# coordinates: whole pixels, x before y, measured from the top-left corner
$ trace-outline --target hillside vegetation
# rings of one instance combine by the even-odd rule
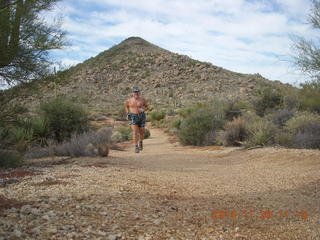
[[[138,37],[131,37],[117,45],[69,69],[43,80],[34,81],[31,83],[18,86],[6,91],[1,92],[1,101],[5,107],[17,105],[25,107],[30,111],[34,111],[39,103],[45,101],[57,95],[64,95],[83,105],[91,112],[115,113],[119,111],[119,105],[129,96],[132,86],[139,86],[143,91],[143,95],[150,101],[153,106],[160,107],[181,108],[199,101],[208,101],[217,96],[230,97],[237,97],[243,99],[249,99],[255,90],[266,86],[291,87],[276,81],[270,81],[257,74],[243,74],[230,71],[206,62],[194,60],[187,56],[176,54],[156,46]]]

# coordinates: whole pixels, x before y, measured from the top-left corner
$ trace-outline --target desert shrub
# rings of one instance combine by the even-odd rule
[[[38,146],[34,147],[27,151],[24,157],[26,159],[38,158],[52,156],[69,156],[73,157],[88,156],[99,156],[99,149],[101,146],[105,146],[111,142],[111,138],[112,130],[111,128],[104,128],[95,132],[91,131],[85,132],[81,134],[75,134],[77,133],[72,134],[71,138],[61,143],[57,143],[50,141],[48,146],[42,148]]]
[[[113,141],[118,142],[126,141],[130,140],[131,129],[130,126],[121,126],[117,127],[113,133],[111,138]]]
[[[259,146],[263,146],[268,145],[274,143],[274,135],[276,132],[276,128],[274,124],[272,122],[265,119],[256,119],[256,120],[248,122],[247,123],[248,136],[246,140],[245,142],[244,140],[244,146],[248,147]]]
[[[288,131],[293,137],[292,143],[292,147],[301,148],[320,148],[320,115],[308,112],[298,112],[295,116],[288,120],[285,125],[284,129]]]
[[[97,156],[97,152],[94,151],[94,145],[92,144],[93,138],[94,140],[95,134],[92,132],[85,132],[87,133],[79,134],[73,134],[68,142],[63,143],[58,145],[54,147],[54,155],[57,156],[69,156],[73,157],[88,156]]]
[[[294,116],[285,123],[284,129],[285,129],[291,133],[294,134],[298,133],[298,132],[303,130],[309,123],[314,122],[319,122],[320,120],[320,115],[315,114],[310,112],[297,112]]]
[[[127,141],[132,139],[132,132],[130,126],[120,126],[116,128],[111,137],[112,141],[116,142],[120,142]],[[146,139],[150,137],[150,132],[146,127],[144,133],[144,138]]]
[[[95,145],[98,145],[102,143],[110,143],[111,141],[112,132],[112,128],[108,127],[104,127],[95,132],[94,137],[91,142],[92,143]]]
[[[80,134],[88,130],[89,126],[89,123],[87,115],[83,108],[75,104],[71,101],[63,97],[59,97],[44,104],[41,104],[40,108],[42,112],[44,119],[47,121],[50,132],[53,134],[53,137],[56,141],[61,142],[65,140],[70,138],[72,134]]]
[[[21,165],[23,161],[22,158],[21,154],[15,151],[4,150],[0,150],[0,167],[17,167]]]
[[[276,145],[277,144],[281,146],[289,147],[293,147],[294,135],[285,130],[282,129],[277,131],[274,137],[274,141]]]
[[[149,130],[145,128],[144,135],[145,140],[146,139],[150,137],[151,135],[151,134]]]
[[[286,122],[292,117],[294,116],[294,112],[291,110],[283,109],[279,109],[274,111],[273,112],[266,115],[265,117],[269,120],[273,122],[276,126],[283,127]]]
[[[172,116],[176,115],[176,111],[175,113],[174,109],[171,108],[167,110],[166,113],[167,116]]]
[[[1,141],[6,148],[14,149],[20,152],[23,152],[32,145],[39,144],[37,145],[46,146],[47,144],[47,138],[49,138],[50,133],[45,121],[42,118],[38,117],[37,118],[21,119],[14,122],[4,128],[0,127],[1,135]]]
[[[7,107],[3,109],[1,109],[0,114],[0,121],[7,122],[14,122],[23,115],[27,113],[28,113],[28,109],[26,107],[19,105],[15,105],[11,107]]]
[[[293,141],[293,146],[297,148],[305,148],[316,149],[320,149],[320,121],[314,121],[306,124],[295,134]]]
[[[315,112],[320,113],[320,79],[317,79],[301,84],[302,88],[300,92],[301,105],[300,109],[303,110],[308,110],[312,112]]]
[[[209,141],[212,142],[212,137],[216,131],[222,128],[224,121],[223,112],[207,107],[203,107],[196,110],[188,117],[182,120],[180,127],[180,130],[178,136],[181,143],[185,145],[206,145]]]
[[[151,122],[156,121],[158,121],[164,119],[166,115],[166,112],[163,110],[153,110],[150,114],[150,116]]]
[[[28,149],[27,150],[24,154],[23,157],[25,160],[30,159],[34,159],[46,157],[53,157],[55,154],[54,149],[57,144],[55,142],[48,140],[48,146],[46,147],[42,147],[38,145],[33,146]],[[60,152],[60,156],[68,156],[68,152],[66,149],[64,154]]]
[[[126,121],[127,114],[124,107],[122,106],[118,107],[118,108],[114,114],[114,116],[115,120],[120,121]]]
[[[256,112],[258,116],[264,116],[265,113],[273,109],[276,109],[280,107],[283,103],[283,96],[278,88],[270,87],[265,87],[256,91],[256,95],[253,101],[252,105],[253,105]]]
[[[296,111],[300,109],[301,104],[300,89],[290,88],[286,89],[285,89],[281,92],[283,92],[283,108],[289,110]]]
[[[167,131],[168,134],[177,136],[179,133],[179,129],[175,128],[169,128]]]
[[[199,103],[195,104],[191,106],[180,109],[177,111],[179,115],[183,118],[186,118],[192,114],[192,113],[200,108],[202,108],[208,105],[203,103],[202,103]]]
[[[181,119],[174,119],[173,121],[172,119],[171,126],[173,128],[180,129],[181,123],[182,122]]]
[[[223,103],[223,108],[225,112],[225,118],[230,121],[242,115],[243,111],[249,108],[249,104],[244,102],[241,102],[235,99],[231,99],[226,101]]]
[[[219,142],[225,146],[235,146],[241,145],[241,144],[246,138],[248,134],[247,132],[248,132],[246,124],[243,118],[235,118],[232,122],[227,122],[224,126],[224,130],[220,131],[219,134],[218,138]]]

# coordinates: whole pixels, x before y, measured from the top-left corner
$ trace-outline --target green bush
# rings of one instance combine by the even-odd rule
[[[151,134],[149,130],[147,129],[145,129],[144,133],[144,137],[145,139],[149,138]]]
[[[289,147],[293,147],[294,145],[293,146],[294,139],[294,135],[290,133],[287,131],[283,130],[279,130],[275,135],[274,140],[275,143],[281,146]]]
[[[274,124],[271,122],[265,119],[259,119],[249,122],[247,122],[248,135],[247,139],[244,143],[245,147],[262,146],[268,145],[274,143],[274,136],[276,132],[276,128]]]
[[[166,115],[166,112],[163,110],[153,110],[150,114],[150,118],[152,122],[154,121],[158,121],[164,119]]]
[[[320,79],[318,79],[302,84],[301,83],[302,88],[300,92],[301,106],[300,110],[308,110],[312,112],[315,112],[320,113]]]
[[[42,112],[44,118],[48,125],[50,131],[53,135],[53,137],[56,141],[61,142],[65,140],[70,138],[73,133],[80,134],[88,130],[89,126],[88,116],[87,115],[83,108],[82,108],[71,101],[63,97],[59,97],[47,103],[41,104],[40,108]]]
[[[189,107],[183,108],[179,110],[178,109],[178,113],[182,118],[186,118],[192,114],[192,113],[200,108],[202,108],[208,105],[203,103],[198,103],[196,104],[195,104]]]
[[[286,130],[292,135],[292,147],[299,148],[320,148],[320,115],[315,114],[308,112],[297,112],[296,115],[287,121],[284,128]]]
[[[246,138],[248,134],[248,132],[246,124],[243,118],[237,118],[230,122],[227,122],[224,127],[224,130],[220,132],[218,138],[219,142],[225,146],[238,146],[242,144],[242,143]]]
[[[181,143],[185,145],[204,145],[211,144],[215,139],[215,134],[214,134],[217,130],[221,129],[224,123],[223,113],[215,110],[215,109],[207,107],[203,107],[193,111],[190,116],[185,119],[183,119],[180,126],[180,130],[178,136]]]
[[[309,123],[314,122],[319,122],[320,120],[320,115],[308,112],[297,112],[294,116],[285,123],[284,129],[293,134],[297,134],[298,132],[303,130]]]
[[[180,129],[181,123],[182,122],[181,119],[174,119],[173,121],[172,119],[171,126],[173,128]]]
[[[22,158],[22,157],[18,152],[5,150],[0,150],[0,167],[17,167],[21,165],[23,161]]]
[[[276,126],[281,127],[283,127],[286,122],[292,117],[294,116],[294,112],[291,110],[283,109],[279,109],[270,113],[265,116],[266,118],[267,119],[273,122]]]
[[[293,88],[283,89],[283,108],[288,110],[295,111],[299,110],[301,105],[300,89]]]
[[[132,132],[130,126],[120,126],[115,129],[115,130],[112,134],[111,138],[113,142],[121,142],[125,141],[132,140]],[[144,138],[146,139],[150,137],[150,132],[149,130],[145,128],[144,134]]]
[[[113,115],[114,115],[115,120],[120,121],[126,121],[127,114],[124,107],[122,106],[121,106],[117,108]]]
[[[282,106],[283,102],[283,96],[280,90],[280,89],[272,87],[266,87],[261,89],[257,90],[256,95],[253,101],[253,105],[256,112],[258,116],[264,116],[265,113],[273,109],[276,109]]]
[[[235,99],[230,99],[232,100],[228,100],[222,103],[223,105],[222,104],[225,114],[225,118],[230,121],[240,116],[241,116],[243,111],[249,108],[249,104],[244,102],[239,102],[239,101]]]
[[[301,148],[320,149],[320,121],[312,121],[314,122],[310,122],[307,124],[301,129],[299,131],[294,137],[294,147],[299,148]]]
[[[116,128],[111,137],[111,139],[115,142],[120,142],[127,141],[131,139],[131,130],[130,126],[120,126]]]
[[[167,110],[166,115],[168,116],[172,116],[176,115],[176,111],[175,113],[174,109],[171,109],[171,108]]]

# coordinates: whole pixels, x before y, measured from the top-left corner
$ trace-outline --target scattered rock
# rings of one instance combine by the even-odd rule
[[[14,235],[19,238],[20,238],[22,234],[19,230],[15,229],[17,230],[14,230]]]
[[[109,235],[108,238],[110,240],[120,240],[121,238],[121,234],[116,234],[118,235]]]

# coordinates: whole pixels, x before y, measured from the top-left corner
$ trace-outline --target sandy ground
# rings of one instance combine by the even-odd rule
[[[2,178],[6,177],[7,184],[0,188],[0,239],[136,239],[140,240],[213,239],[288,240],[286,239],[320,240],[320,151],[277,148],[266,148],[247,150],[236,148],[208,147],[204,148],[186,147],[170,143],[167,136],[159,129],[151,129],[151,138],[146,140],[144,144],[145,149],[137,155],[131,145],[123,151],[111,151],[107,158],[86,158],[68,159],[64,161],[53,159],[43,159],[30,161],[29,165],[20,170],[30,174],[22,178],[2,174]]]

